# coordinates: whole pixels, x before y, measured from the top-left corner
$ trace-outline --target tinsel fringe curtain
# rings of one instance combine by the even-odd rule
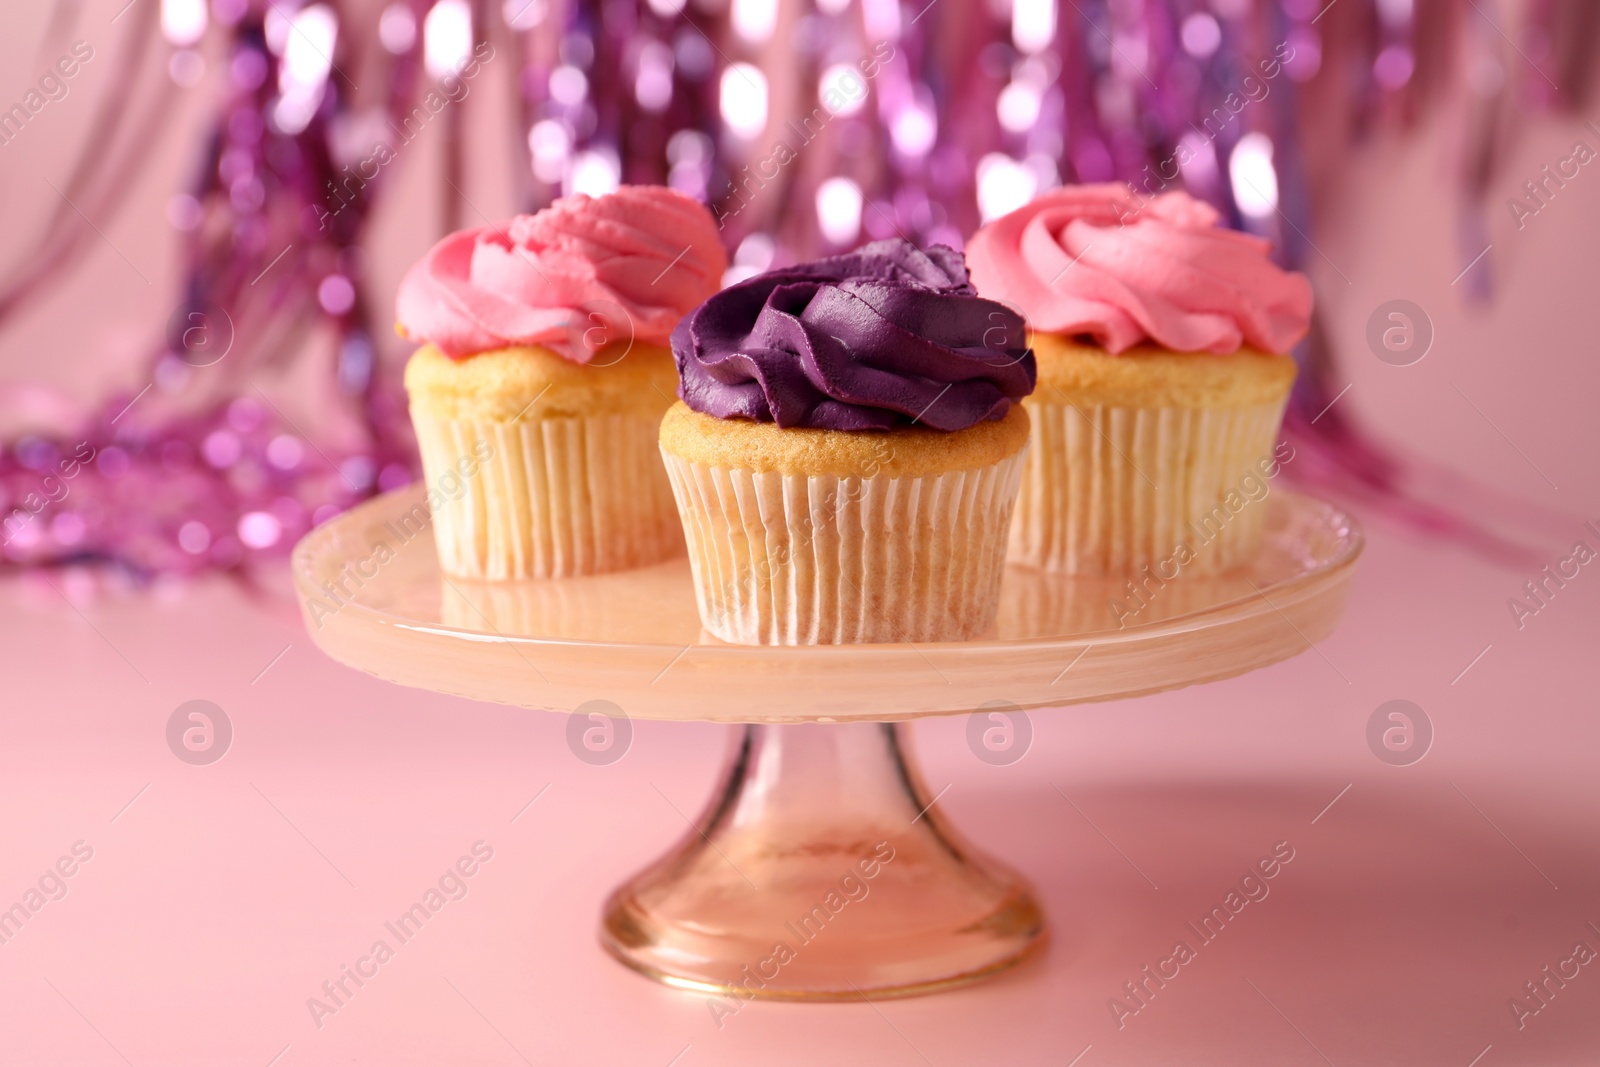
[[[602,0],[395,0],[387,5],[346,0],[142,0],[118,14],[105,92],[38,247],[23,250],[0,290],[0,329],[29,301],[65,282],[125,201],[178,92],[213,92],[216,118],[195,152],[194,180],[167,207],[184,259],[180,298],[151,352],[146,389],[113,397],[90,417],[0,446],[0,566],[109,562],[136,576],[250,568],[281,555],[311,526],[373,493],[414,479],[417,460],[395,374],[384,367],[389,295],[371,293],[363,252],[374,207],[403,166],[394,146],[427,132],[444,156],[440,215],[446,226],[477,224],[463,194],[465,86],[487,64],[517,63],[518,196],[531,211],[566,191],[603,191],[620,181],[666,183],[706,200],[723,224],[737,277],[886,235],[957,245],[981,222],[1062,181],[1130,180],[1144,190],[1177,181],[1218,206],[1231,224],[1272,237],[1288,266],[1307,265],[1319,192],[1337,182],[1349,148],[1380,126],[1410,127],[1456,83],[1472,87],[1456,192],[1463,263],[1484,244],[1485,196],[1499,145],[1524,111],[1575,107],[1588,95],[1600,10],[1584,0],[1532,0],[1521,16],[1492,0],[1208,0]],[[1317,458],[1304,469],[1433,529],[1498,553],[1514,550],[1456,515],[1405,497],[1406,470],[1334,411],[1324,417],[1334,356],[1317,328],[1298,356],[1307,369],[1291,406],[1290,426]],[[259,387],[258,373],[333,351],[322,404],[339,412],[343,445]],[[85,12],[77,0],[56,0],[38,56],[42,64],[69,48]],[[1468,274],[1469,299],[1492,297],[1493,259]],[[205,34],[225,36],[220,69],[205,69]]]

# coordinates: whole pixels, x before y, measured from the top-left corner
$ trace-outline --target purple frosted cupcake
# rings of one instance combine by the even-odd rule
[[[764,274],[722,290],[682,320],[671,338],[683,400],[668,411],[661,428],[661,446],[689,546],[703,624],[718,637],[740,643],[779,644],[957,641],[978,637],[993,625],[1009,521],[1028,435],[1028,417],[1018,401],[1034,388],[1035,370],[1021,318],[1002,305],[976,296],[959,252],[937,245],[926,252],[892,239],[846,254]]]

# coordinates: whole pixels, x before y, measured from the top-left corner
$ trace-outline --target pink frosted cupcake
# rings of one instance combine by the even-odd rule
[[[1038,388],[1026,401],[1034,429],[1011,533],[1008,559],[1070,573],[1151,573],[1166,580],[1182,569],[1211,573],[1248,563],[1259,549],[1266,509],[1259,504],[1283,457],[1274,448],[1296,367],[1286,353],[1309,329],[1312,296],[1307,279],[1272,264],[1266,240],[1219,227],[1216,210],[1180,191],[1142,200],[1124,185],[1061,187],[978,230],[965,252],[979,294],[1005,302],[1025,315],[1038,368]]]
[[[676,373],[667,341],[679,318],[717,291],[727,260],[706,207],[665,187],[625,187],[599,198],[567,196],[537,214],[447,236],[405,276],[398,295],[399,332],[422,345],[407,364],[405,379],[429,492],[441,565],[451,575],[496,579],[581,575],[645,566],[682,552],[682,534],[656,442],[660,419],[675,397]]]

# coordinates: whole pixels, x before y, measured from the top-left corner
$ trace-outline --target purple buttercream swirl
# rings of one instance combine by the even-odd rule
[[[692,409],[718,418],[745,418],[781,426],[837,430],[880,430],[915,424],[951,432],[1001,417],[1035,386],[1036,370],[1023,319],[1004,305],[976,296],[960,252],[938,244],[924,252],[902,239],[870,243],[856,251],[758,275],[720,291],[681,320],[670,338],[680,377],[680,396]]]

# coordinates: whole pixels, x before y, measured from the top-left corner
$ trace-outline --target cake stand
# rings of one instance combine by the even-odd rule
[[[765,647],[727,645],[701,630],[686,559],[628,573],[552,581],[477,583],[440,574],[421,488],[411,487],[379,497],[315,529],[294,550],[294,576],[310,634],[335,659],[393,682],[481,700],[586,715],[601,742],[633,718],[737,723],[722,780],[689,833],[662,857],[612,893],[603,910],[600,941],[620,962],[669,985],[739,998],[818,1000],[909,995],[970,983],[1014,964],[1044,942],[1045,919],[1023,878],[970,847],[945,819],[908,753],[905,719],[973,713],[973,751],[1003,753],[1027,727],[1020,710],[1126,698],[1233,676],[1294,656],[1333,631],[1361,549],[1361,535],[1349,516],[1318,500],[1280,490],[1250,507],[1266,507],[1264,550],[1250,567],[1219,577],[1069,579],[1015,566],[1006,569],[997,629],[983,640],[949,644]]]

